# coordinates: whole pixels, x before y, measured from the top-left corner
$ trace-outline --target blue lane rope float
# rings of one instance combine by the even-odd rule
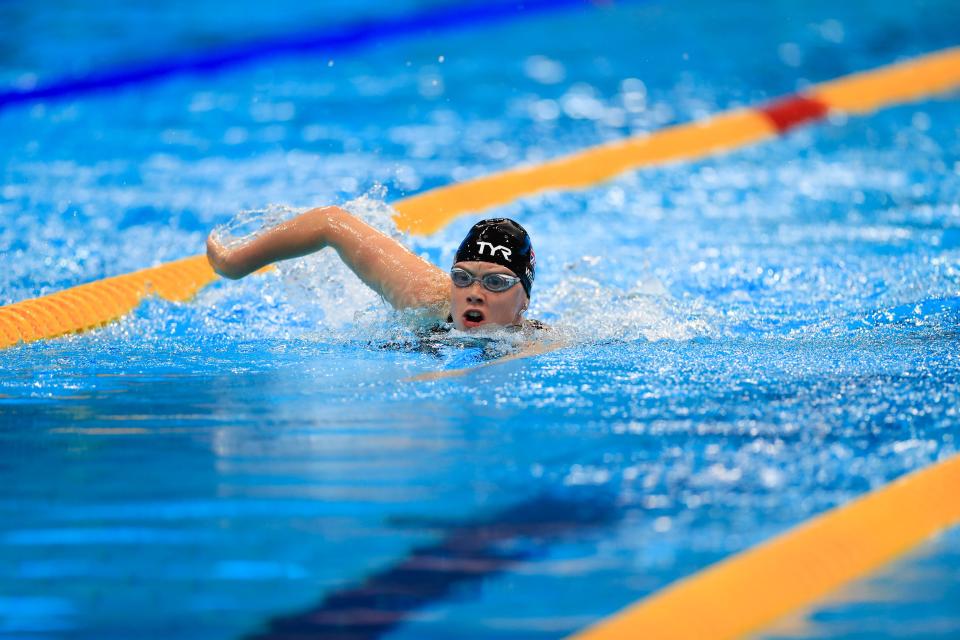
[[[588,0],[495,0],[430,8],[415,13],[372,21],[357,22],[310,33],[295,33],[227,46],[220,49],[90,72],[79,76],[63,78],[28,89],[9,89],[0,92],[0,110],[14,105],[44,100],[66,99],[100,91],[148,83],[183,74],[208,74],[272,58],[310,54],[330,55],[352,50],[364,45],[401,39],[407,37],[490,24],[571,8],[596,5]]]

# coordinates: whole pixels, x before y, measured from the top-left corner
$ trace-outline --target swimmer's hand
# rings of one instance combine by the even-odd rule
[[[238,279],[250,273],[242,269],[232,257],[232,251],[226,247],[211,233],[207,238],[206,245],[208,262],[215,272],[224,277],[231,279]]]

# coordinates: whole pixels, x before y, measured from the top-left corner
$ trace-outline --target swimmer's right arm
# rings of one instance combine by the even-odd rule
[[[327,246],[327,221],[333,214],[334,207],[327,207],[308,211],[271,229],[243,245],[227,248],[218,241],[214,233],[209,234],[207,241],[207,256],[212,268],[221,276],[232,279],[239,279],[274,262],[304,256],[319,250]]]
[[[207,240],[208,260],[215,271],[226,278],[239,279],[273,262],[304,256],[329,246],[335,249],[346,264],[364,282],[396,308],[441,307],[449,297],[449,278],[445,272],[414,254],[397,242],[338,207],[330,206],[310,210],[273,228],[247,243],[235,248],[225,248],[211,233]]]

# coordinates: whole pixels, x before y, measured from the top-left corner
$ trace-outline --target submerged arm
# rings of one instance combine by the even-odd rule
[[[338,207],[332,206],[310,210],[277,226],[249,242],[231,249],[223,246],[211,234],[207,240],[207,254],[211,265],[218,274],[235,280],[273,262],[307,255],[328,246],[334,248],[348,267],[365,283],[397,309],[440,306],[448,299],[449,278],[442,270],[417,256],[397,242]]]

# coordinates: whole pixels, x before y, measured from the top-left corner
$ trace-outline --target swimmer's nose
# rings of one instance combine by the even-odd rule
[[[473,304],[480,304],[485,300],[483,293],[482,287],[480,287],[478,283],[474,283],[471,287],[466,299],[468,303]]]

